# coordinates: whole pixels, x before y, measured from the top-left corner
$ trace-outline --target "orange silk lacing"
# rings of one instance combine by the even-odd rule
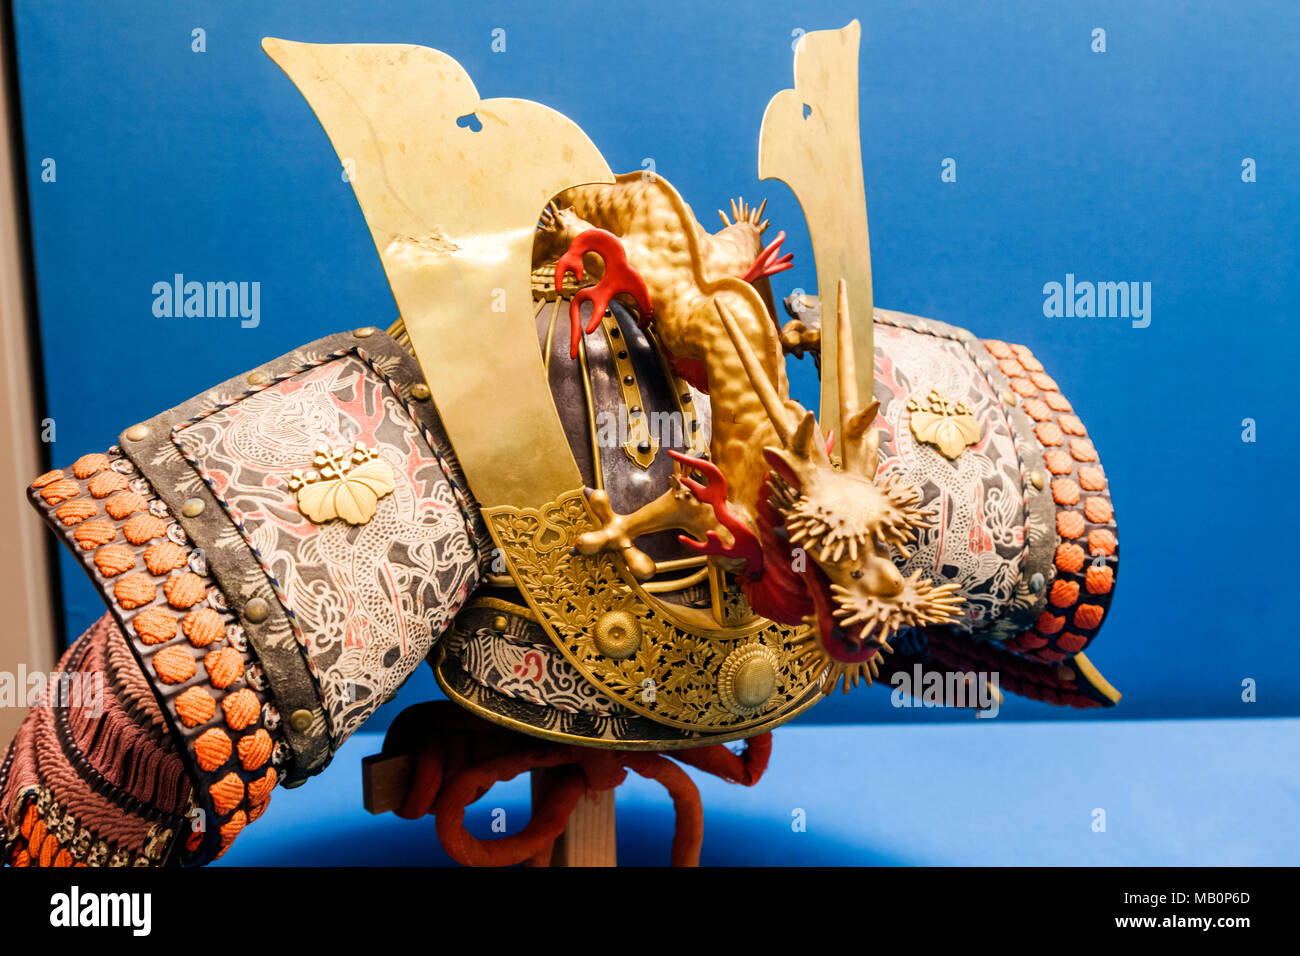
[[[600,749],[547,742],[495,726],[444,700],[410,707],[396,718],[385,740],[384,753],[412,753],[414,765],[408,792],[397,814],[411,820],[433,813],[438,837],[445,851],[458,863],[471,866],[548,865],[555,840],[563,833],[573,809],[585,794],[614,789],[626,779],[628,769],[663,785],[673,800],[676,818],[670,861],[675,866],[698,866],[703,832],[702,807],[698,790],[684,770],[662,753]],[[465,810],[498,782],[507,781],[526,771],[550,769],[549,788],[533,809],[530,821],[519,833],[491,840],[478,839],[464,825]],[[761,778],[771,754],[770,732],[749,739],[739,755],[720,744],[672,752],[676,760],[732,782],[750,786]]]

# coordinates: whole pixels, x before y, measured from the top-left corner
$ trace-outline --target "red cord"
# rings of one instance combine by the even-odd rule
[[[397,717],[386,738],[384,752],[412,752],[414,764],[409,790],[397,815],[410,820],[434,813],[436,830],[444,850],[458,863],[469,866],[548,865],[555,839],[561,836],[579,799],[587,794],[614,789],[626,780],[627,769],[664,786],[674,803],[675,827],[670,860],[674,866],[698,866],[703,833],[703,813],[698,789],[684,770],[664,753],[610,750],[549,743],[497,727],[443,700],[409,708]],[[465,808],[483,796],[495,783],[512,779],[521,773],[543,769],[553,769],[549,788],[534,808],[530,821],[519,833],[492,840],[478,839],[464,825]],[[677,760],[734,783],[751,786],[761,778],[771,754],[771,734],[767,733],[751,738],[740,755],[719,744],[671,753]]]

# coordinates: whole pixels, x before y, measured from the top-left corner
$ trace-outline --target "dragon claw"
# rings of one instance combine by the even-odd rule
[[[727,498],[727,484],[725,476],[717,466],[706,460],[693,457],[671,449],[668,454],[682,467],[680,484],[699,501],[711,506],[719,524],[732,534],[733,544],[727,547],[715,530],[706,530],[704,542],[687,535],[678,536],[682,544],[701,554],[710,554],[748,561],[747,573],[754,577],[761,575],[763,567],[763,554],[757,537],[744,521],[730,509]],[[687,469],[694,469],[706,477],[706,483],[698,482],[688,476]]]
[[[786,270],[793,268],[793,253],[788,253],[784,255],[780,255],[780,247],[786,236],[785,232],[781,231],[770,244],[761,251],[742,278],[750,283],[760,277],[774,275]]]
[[[604,551],[617,550],[621,552],[628,567],[637,579],[644,580],[654,576],[656,567],[654,559],[635,545],[628,523],[627,517],[614,512],[607,492],[584,487],[583,492],[599,527],[595,530],[579,535],[570,551],[570,556],[593,555]]]

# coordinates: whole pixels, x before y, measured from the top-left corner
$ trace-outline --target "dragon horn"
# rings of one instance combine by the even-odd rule
[[[772,383],[765,373],[753,351],[739,329],[735,317],[721,299],[717,297],[714,301],[715,308],[736,350],[752,386],[760,399],[783,445],[789,445],[796,428],[796,424]]]
[[[795,456],[804,461],[818,460],[824,463],[828,460],[828,455],[818,433],[814,414],[810,411],[806,411],[789,443],[789,447]]]

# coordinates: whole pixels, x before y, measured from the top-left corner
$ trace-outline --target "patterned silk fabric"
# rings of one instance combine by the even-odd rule
[[[401,398],[378,369],[354,352],[318,364],[177,429],[175,440],[221,501],[277,587],[321,690],[336,748],[417,668],[477,583],[477,558],[468,519],[438,457]],[[373,519],[357,526],[337,519],[316,525],[302,513],[287,483],[292,472],[310,467],[316,446],[349,447],[358,442],[375,449],[392,468],[397,488],[379,501]]]
[[[901,569],[905,575],[917,570],[959,584],[964,602],[962,628],[980,631],[1029,598],[1026,583],[1022,581],[1022,560],[1028,544],[1027,477],[1023,473],[1013,430],[997,393],[978,370],[965,342],[928,327],[923,331],[876,323],[876,398],[881,402],[881,474],[896,474],[919,489],[927,505],[936,508],[936,527],[922,531],[908,561]],[[909,426],[908,400],[926,395],[935,389],[952,402],[964,402],[978,423],[980,439],[952,461],[931,445],[917,440]]]

